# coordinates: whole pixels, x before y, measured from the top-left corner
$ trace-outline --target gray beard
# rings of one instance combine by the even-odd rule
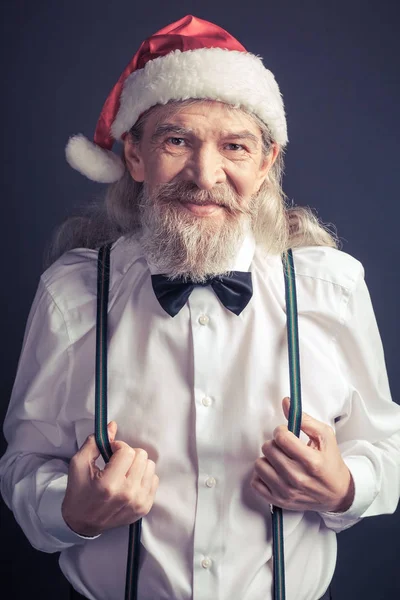
[[[139,240],[146,259],[159,270],[173,279],[182,276],[195,282],[200,283],[210,276],[228,273],[233,262],[253,221],[255,201],[251,200],[248,208],[241,207],[238,195],[225,184],[221,184],[210,192],[206,192],[187,182],[161,184],[151,195],[144,184],[139,200],[140,222],[141,229]],[[194,202],[201,203],[214,202],[224,206],[224,217],[198,217],[183,208],[177,199],[182,202]]]

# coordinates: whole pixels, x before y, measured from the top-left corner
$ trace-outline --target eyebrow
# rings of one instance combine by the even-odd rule
[[[244,131],[234,132],[225,132],[223,136],[223,137],[228,138],[230,138],[242,140],[249,140],[253,142],[257,145],[261,141],[261,137],[259,138],[254,134],[247,130],[242,130]]]
[[[172,133],[176,134],[180,136],[185,136],[193,134],[193,130],[182,127],[168,123],[164,123],[166,124],[161,124],[157,126],[151,138],[152,142],[156,141],[161,137],[168,133]]]
[[[172,133],[182,137],[195,134],[193,130],[169,123],[165,123],[157,126],[150,140],[154,142],[164,135]],[[261,142],[261,139],[251,132],[246,130],[236,132],[230,131],[223,131],[221,137],[224,139],[248,140],[257,145]]]

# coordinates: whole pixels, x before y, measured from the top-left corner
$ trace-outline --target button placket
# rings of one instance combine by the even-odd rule
[[[198,473],[196,517],[194,534],[193,595],[196,600],[208,600],[218,595],[219,581],[219,570],[217,566],[223,549],[222,518],[221,514],[223,485],[219,485],[223,478],[223,437],[221,433],[223,426],[223,415],[222,406],[218,399],[218,368],[220,356],[217,349],[218,323],[217,316],[220,310],[219,301],[212,290],[205,287],[195,289],[190,298],[190,307],[192,328],[193,350],[194,385],[196,415],[195,421]]]

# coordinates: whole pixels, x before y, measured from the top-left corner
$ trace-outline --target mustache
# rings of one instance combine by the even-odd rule
[[[177,182],[171,182],[160,184],[154,189],[151,195],[152,200],[158,202],[168,204],[178,201],[183,204],[190,203],[199,205],[214,204],[221,206],[232,212],[239,213],[248,213],[242,206],[241,196],[227,184],[222,183],[215,186],[210,190],[201,190],[193,182],[179,181]]]

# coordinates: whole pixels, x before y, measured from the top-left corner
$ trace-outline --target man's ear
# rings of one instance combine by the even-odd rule
[[[143,182],[145,177],[144,165],[140,150],[138,143],[133,143],[130,133],[124,138],[124,155],[126,163],[126,166],[132,177],[136,182]]]
[[[260,167],[259,171],[258,176],[255,183],[255,188],[256,188],[254,193],[258,192],[261,186],[268,176],[269,171],[276,160],[278,156],[280,150],[278,144],[273,144],[269,153],[268,156],[263,156]]]

